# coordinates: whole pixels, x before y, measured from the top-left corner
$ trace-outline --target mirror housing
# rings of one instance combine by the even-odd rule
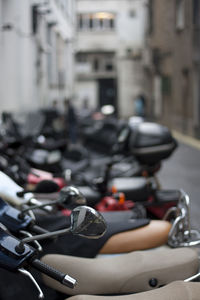
[[[86,206],[79,206],[72,210],[71,217],[71,226],[70,231],[74,234],[88,238],[93,239],[91,238],[97,239],[103,236],[106,230],[107,226],[105,221],[102,215],[94,209],[90,207]]]
[[[64,206],[65,207],[73,209],[73,208],[78,206],[80,205],[84,205],[86,204],[86,200],[82,193],[75,187],[73,186],[66,186],[68,187],[64,187],[60,190],[58,199],[58,203]]]

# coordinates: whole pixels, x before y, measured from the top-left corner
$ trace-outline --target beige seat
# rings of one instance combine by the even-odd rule
[[[194,282],[186,283],[182,281],[178,281],[171,283],[168,285],[159,289],[157,289],[153,291],[149,291],[137,294],[118,296],[103,296],[83,295],[79,295],[68,298],[67,300],[199,300],[200,298],[200,283]]]
[[[74,289],[70,289],[62,285],[56,281],[46,276],[43,277],[45,282],[49,287],[69,295],[86,294],[102,294],[107,295],[112,294],[123,294],[147,291],[169,283],[176,280],[182,280],[197,273],[199,268],[199,262],[196,250],[189,248],[179,248],[177,249],[160,249],[145,251],[139,251],[117,256],[101,257],[93,259],[75,257],[71,256],[57,255],[47,255],[42,258],[42,261],[71,276],[78,280],[78,284]]]

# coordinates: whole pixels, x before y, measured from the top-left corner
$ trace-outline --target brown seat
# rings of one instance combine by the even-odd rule
[[[148,225],[138,228],[139,229],[130,230],[115,234],[108,239],[101,249],[99,253],[104,254],[124,253],[139,250],[143,250],[157,247],[163,245],[167,242],[169,233],[171,226],[169,222],[161,220],[152,220]]]
[[[44,275],[44,282],[50,287],[61,292],[69,295],[86,294],[94,294],[104,295],[123,294],[147,291],[169,283],[176,280],[182,280],[191,276],[198,272],[199,264],[198,255],[196,250],[189,248],[180,248],[176,249],[160,249],[145,251],[137,251],[122,255],[105,257],[101,257],[93,259],[75,257],[71,256],[57,255],[47,255],[42,258],[42,261],[50,265],[64,273],[68,274],[76,279],[78,283],[74,289],[70,289],[62,285],[56,281]]]

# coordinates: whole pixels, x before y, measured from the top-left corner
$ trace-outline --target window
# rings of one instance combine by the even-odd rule
[[[151,34],[153,33],[153,16],[154,18],[153,11],[154,11],[153,4],[154,6],[153,0],[149,0],[149,8],[148,13],[149,17],[148,15],[149,23],[149,28],[148,33]]]
[[[111,13],[105,12],[96,12],[98,13],[84,14],[79,14],[78,17],[78,24],[79,30],[84,31],[90,30],[92,31],[113,30],[115,26],[115,15]]]
[[[98,71],[99,67],[99,62],[98,58],[94,58],[93,65],[93,69],[94,71]]]
[[[129,11],[129,17],[132,18],[136,17],[136,11],[132,9],[132,10]]]
[[[92,30],[93,26],[93,19],[91,15],[89,18],[89,26]]]
[[[105,67],[106,71],[113,71],[113,66],[112,62],[106,62],[106,63]]]
[[[179,30],[183,30],[185,26],[185,0],[176,0],[176,29]]]
[[[84,53],[79,53],[76,55],[76,59],[78,63],[79,62],[82,63],[87,62],[87,55]]]
[[[115,23],[113,22],[115,22],[114,18],[112,18],[109,20],[110,24],[110,28],[114,28],[115,27]]]
[[[193,0],[193,23],[195,27],[199,28],[200,26],[200,0]]]
[[[112,72],[115,71],[115,57],[114,53],[109,52],[105,53],[98,52],[96,53],[81,53],[81,52],[76,55],[76,59],[77,65],[82,66],[82,67],[87,65],[91,71],[97,74],[98,73]]]
[[[53,53],[50,51],[47,55],[47,76],[49,85],[53,84]],[[51,48],[52,44],[52,29],[50,25],[48,25],[46,31],[47,29],[46,34],[46,39],[47,43]]]
[[[172,87],[171,86],[171,77],[167,76],[162,76],[162,94],[168,96],[172,95],[171,94]]]
[[[78,25],[81,30],[83,27],[83,22],[82,15],[79,15],[78,21]]]

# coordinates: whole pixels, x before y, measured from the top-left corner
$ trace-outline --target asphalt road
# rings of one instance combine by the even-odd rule
[[[182,189],[189,195],[191,203],[191,223],[193,228],[200,230],[200,148],[196,147],[189,143],[184,143],[179,141],[179,146],[169,159],[165,160],[163,163],[161,171],[159,173],[159,178],[163,188],[170,189]]]

